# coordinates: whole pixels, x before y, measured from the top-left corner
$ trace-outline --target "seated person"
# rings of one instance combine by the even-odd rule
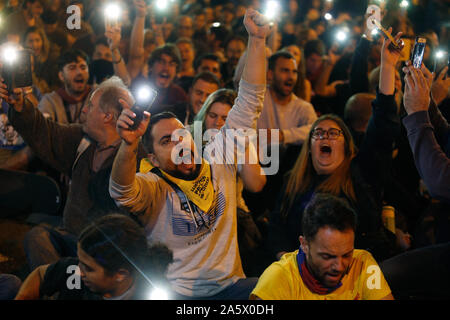
[[[61,300],[75,299],[80,300],[136,300],[147,299],[152,289],[163,283],[167,266],[172,261],[172,253],[163,245],[156,245],[149,247],[147,241],[144,230],[131,218],[121,214],[110,214],[99,219],[83,230],[78,239],[78,258],[64,258],[53,264],[40,266],[29,275],[21,287],[15,300],[33,300],[49,298]]]
[[[377,263],[369,252],[362,250],[354,249],[354,244],[356,224],[356,214],[344,200],[331,195],[317,194],[308,205],[303,216],[303,235],[299,237],[300,243],[300,248],[293,252],[286,253],[279,261],[275,262],[264,271],[250,297],[252,299],[275,300],[385,300],[393,299],[390,289]]]

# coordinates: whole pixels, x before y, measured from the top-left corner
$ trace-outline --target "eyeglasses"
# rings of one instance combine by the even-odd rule
[[[324,139],[326,133],[326,135],[327,139],[331,140],[335,140],[338,139],[341,134],[343,134],[343,131],[339,129],[335,128],[331,128],[328,130],[324,130],[320,128],[317,128],[313,130],[311,134],[311,137],[315,139],[320,139],[320,140]]]

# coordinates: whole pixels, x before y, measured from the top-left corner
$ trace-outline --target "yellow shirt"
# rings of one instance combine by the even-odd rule
[[[288,253],[282,256],[281,260],[271,264],[264,272],[261,276],[252,294],[264,300],[379,300],[389,295],[391,291],[377,263],[370,253],[364,250],[359,250],[355,249],[353,253],[353,259],[348,273],[342,278],[342,286],[330,294],[321,295],[311,292],[303,282],[299,272],[296,258],[298,251]]]

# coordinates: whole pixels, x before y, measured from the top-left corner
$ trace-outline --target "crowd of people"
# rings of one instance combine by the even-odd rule
[[[9,58],[4,52],[25,50],[30,54],[32,86],[15,88],[2,74],[0,89],[0,172],[38,174],[56,182],[62,201],[57,217],[35,221],[23,240],[28,272],[26,277],[0,273],[0,299],[148,299],[150,291],[167,290],[169,299],[271,300],[386,299],[448,298],[450,259],[450,105],[449,49],[450,5],[436,0],[396,1],[322,0],[248,1],[201,0],[159,1],[22,0],[0,2],[0,64],[3,70]],[[410,62],[416,36],[427,39],[421,66]],[[393,37],[385,38],[369,22],[375,11],[366,11],[372,3],[380,8],[380,22]],[[8,217],[8,205],[0,203],[1,217]],[[7,196],[24,191],[10,189]]]

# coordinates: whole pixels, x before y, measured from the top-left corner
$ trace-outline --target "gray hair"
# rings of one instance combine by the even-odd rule
[[[116,76],[112,76],[112,77],[102,82],[93,93],[94,94],[97,92],[101,93],[99,104],[100,108],[105,112],[112,112],[116,120],[120,114],[122,110],[122,106],[119,101],[119,99],[125,100],[128,104],[133,105],[135,101],[130,91],[124,83],[120,78]]]

